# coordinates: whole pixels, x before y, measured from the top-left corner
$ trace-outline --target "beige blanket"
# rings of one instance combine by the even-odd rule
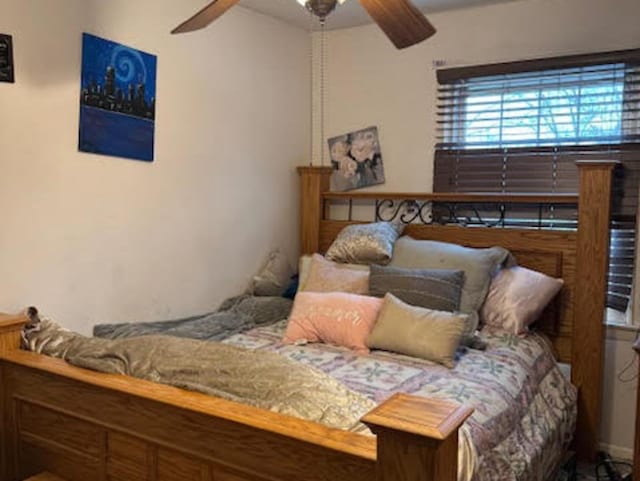
[[[366,433],[366,427],[359,422],[360,418],[376,406],[374,402],[346,387],[338,381],[319,370],[287,359],[277,354],[218,343],[165,336],[150,336],[112,340],[88,338],[66,330],[51,321],[45,320],[25,331],[25,343],[29,350],[65,360],[73,365],[107,373],[121,374],[217,396],[234,401],[288,415],[321,423],[330,427]]]

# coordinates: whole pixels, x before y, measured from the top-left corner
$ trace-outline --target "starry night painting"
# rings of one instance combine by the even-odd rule
[[[154,133],[155,121],[157,57],[123,45],[85,33],[83,37],[82,66],[82,81],[80,106],[79,151],[152,162],[154,158]]]

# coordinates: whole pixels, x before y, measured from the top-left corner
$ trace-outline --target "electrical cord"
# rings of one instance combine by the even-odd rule
[[[630,481],[630,474],[623,476],[616,467],[623,466],[630,469],[632,468],[631,463],[623,461],[614,461],[607,453],[601,452],[599,455],[600,461],[595,466],[596,481]],[[604,469],[605,474],[600,473]]]
[[[625,366],[617,375],[617,379],[622,383],[629,383],[634,381],[638,378],[639,374],[638,371],[630,377],[626,378],[624,376],[632,367],[637,365],[638,353],[633,349],[634,354],[632,358]],[[636,341],[640,335],[640,332],[636,332]]]

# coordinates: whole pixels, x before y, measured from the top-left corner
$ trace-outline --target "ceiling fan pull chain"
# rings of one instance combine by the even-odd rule
[[[326,60],[325,56],[326,44],[326,40],[325,19],[320,18],[321,33],[320,46],[320,128],[321,150],[321,165],[324,166],[325,162],[325,94],[325,76]]]
[[[310,126],[309,124],[310,134],[309,140],[310,142],[309,165],[313,167],[314,153],[315,155],[314,141],[315,107],[315,100],[313,95],[314,89],[314,73],[315,69],[314,42],[314,32],[313,28],[314,22],[313,12],[309,11],[309,37],[310,41],[309,56],[310,78]]]

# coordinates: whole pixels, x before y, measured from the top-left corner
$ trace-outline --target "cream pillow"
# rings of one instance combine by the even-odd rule
[[[468,322],[467,315],[411,306],[403,302],[391,294],[387,294],[374,327],[367,340],[368,348],[386,350],[432,361],[450,368],[454,367],[455,356]]]
[[[528,327],[538,319],[544,309],[561,289],[564,283],[563,279],[557,279],[536,271],[517,266],[501,270],[492,280],[486,300],[481,311],[482,321],[487,325],[500,328],[516,334],[522,334],[528,331]]]
[[[305,256],[301,257],[299,265],[299,291],[326,292],[345,292],[364,295],[368,294],[369,270],[369,266],[350,264],[340,264],[328,260],[319,254],[315,254],[312,256]]]

